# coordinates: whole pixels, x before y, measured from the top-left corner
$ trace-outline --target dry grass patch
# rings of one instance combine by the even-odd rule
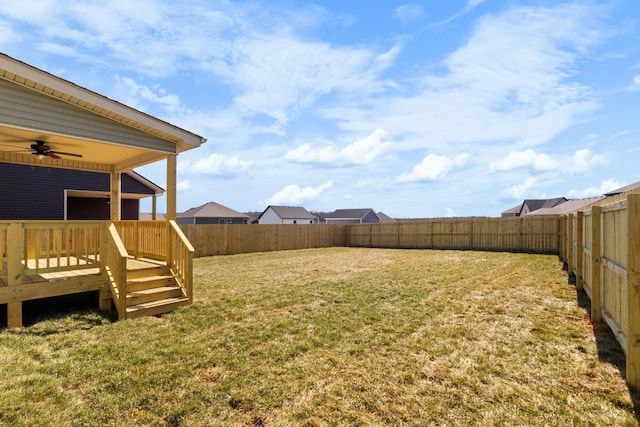
[[[195,426],[263,425],[267,426],[396,425],[637,425],[633,400],[615,363],[622,355],[613,342],[599,346],[585,311],[555,257],[519,254],[442,251],[415,251],[336,248],[204,258],[195,261],[196,304],[165,316],[114,323],[94,312],[48,320],[24,329],[0,331],[0,362],[5,368],[0,375],[0,424],[12,425],[78,425],[144,425]]]

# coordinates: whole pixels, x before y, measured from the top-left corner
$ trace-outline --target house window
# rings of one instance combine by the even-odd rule
[[[228,218],[230,219],[227,219],[227,224],[232,224],[232,219]]]
[[[248,220],[247,219],[243,219],[243,224],[248,224]]]
[[[297,220],[293,220],[293,224],[297,224]]]
[[[225,224],[225,219],[221,218],[219,220],[219,224]]]

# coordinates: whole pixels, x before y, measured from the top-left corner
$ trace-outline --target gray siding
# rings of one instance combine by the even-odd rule
[[[0,123],[28,129],[37,129],[44,132],[115,143],[171,153],[176,153],[176,145],[170,142],[135,129],[127,127],[108,119],[62,101],[49,97],[7,81],[0,79]]]
[[[362,219],[362,223],[375,223],[379,222],[379,218],[377,216],[373,211],[369,211]]]

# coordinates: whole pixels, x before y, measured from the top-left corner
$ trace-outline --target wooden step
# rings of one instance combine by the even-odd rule
[[[155,275],[151,276],[145,277],[140,277],[132,279],[128,277],[127,284],[127,291],[132,292],[144,290],[153,288],[171,286],[176,285],[175,278],[171,275]]]
[[[170,275],[170,271],[169,266],[159,265],[157,266],[150,266],[146,268],[143,268],[127,270],[127,279],[135,279],[149,276],[153,276]]]
[[[130,306],[153,301],[162,300],[170,298],[182,297],[184,296],[182,290],[179,286],[175,285],[173,286],[166,286],[156,287],[134,291],[128,292],[126,296],[127,306]]]
[[[126,309],[127,313],[126,318],[134,318],[146,316],[153,316],[169,312],[181,306],[189,305],[189,299],[185,297],[180,297],[178,298],[168,298],[160,300],[143,303],[131,306]]]

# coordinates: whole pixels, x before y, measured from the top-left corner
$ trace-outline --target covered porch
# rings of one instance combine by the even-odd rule
[[[157,314],[192,301],[192,257],[193,249],[176,224],[176,166],[178,153],[200,146],[206,139],[7,56],[0,54],[0,162],[90,171],[109,174],[110,221],[51,221],[42,213],[44,220],[23,221],[19,218],[0,218],[0,304],[6,304],[8,327],[22,326],[22,301],[94,290],[100,291],[99,307],[107,311],[114,305],[120,319],[148,314]],[[166,162],[166,221],[121,221],[121,175],[135,168],[159,161]],[[0,191],[0,203],[18,203],[4,198]],[[149,269],[133,268],[142,263],[150,264]],[[157,206],[154,198],[151,214],[155,217]],[[148,270],[146,277],[134,270]]]

